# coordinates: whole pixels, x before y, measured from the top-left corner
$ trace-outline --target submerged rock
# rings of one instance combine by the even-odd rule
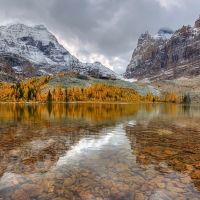
[[[30,199],[29,195],[22,189],[18,189],[20,190],[17,190],[13,193],[12,198],[14,200],[30,200]]]

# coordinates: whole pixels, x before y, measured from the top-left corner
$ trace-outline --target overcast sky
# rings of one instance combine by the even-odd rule
[[[153,36],[161,27],[168,27],[174,30],[180,28],[184,25],[189,25],[193,26],[195,21],[199,17],[200,11],[200,0],[0,0],[0,25],[7,25],[15,23],[21,23],[28,25],[44,24],[57,38],[60,43],[72,54],[76,56],[81,62],[89,62],[100,61],[101,63],[119,73],[124,73],[131,58],[132,53],[137,44],[138,37],[143,33],[149,31]]]

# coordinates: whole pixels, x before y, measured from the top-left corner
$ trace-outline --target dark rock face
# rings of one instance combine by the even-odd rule
[[[190,77],[200,75],[200,17],[195,23],[195,27],[185,26],[173,33],[169,38],[165,37],[156,36],[152,37],[148,33],[144,34],[139,38],[137,47],[134,51],[130,62],[124,75],[128,78],[135,78],[141,80],[146,78],[151,81],[156,80],[173,79],[178,78],[183,76]],[[164,36],[169,33],[163,32]],[[162,34],[158,32],[157,35]]]
[[[14,75],[14,71],[11,66],[10,64],[9,66],[9,64],[5,59],[4,57],[0,55],[0,72],[4,72],[8,74]]]
[[[16,82],[15,74],[14,70],[13,70],[11,65],[7,62],[3,56],[0,56],[0,82]]]
[[[9,53],[4,53],[0,55],[0,59],[2,59],[4,64],[0,69],[2,68],[2,71],[11,75],[16,76],[16,75],[18,76],[20,75],[24,77],[31,77],[35,75],[35,72],[30,62],[29,61],[22,58],[17,55]]]
[[[0,70],[0,83],[8,82],[6,83],[10,82],[8,83],[16,83],[17,81],[17,79],[13,76],[9,74],[5,73],[2,73]]]

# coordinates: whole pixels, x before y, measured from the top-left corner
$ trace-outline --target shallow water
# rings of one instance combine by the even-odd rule
[[[200,198],[200,105],[152,104],[60,104],[44,105],[0,104],[0,199],[53,199],[57,200],[72,199],[134,199],[138,200],[149,199],[174,199],[178,200],[191,199],[196,200]]]

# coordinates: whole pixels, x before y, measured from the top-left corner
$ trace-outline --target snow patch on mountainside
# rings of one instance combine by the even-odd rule
[[[130,83],[134,82],[137,82],[137,79],[128,79],[123,77],[123,75],[119,75],[118,77],[117,75],[117,78],[123,81],[132,82]]]

